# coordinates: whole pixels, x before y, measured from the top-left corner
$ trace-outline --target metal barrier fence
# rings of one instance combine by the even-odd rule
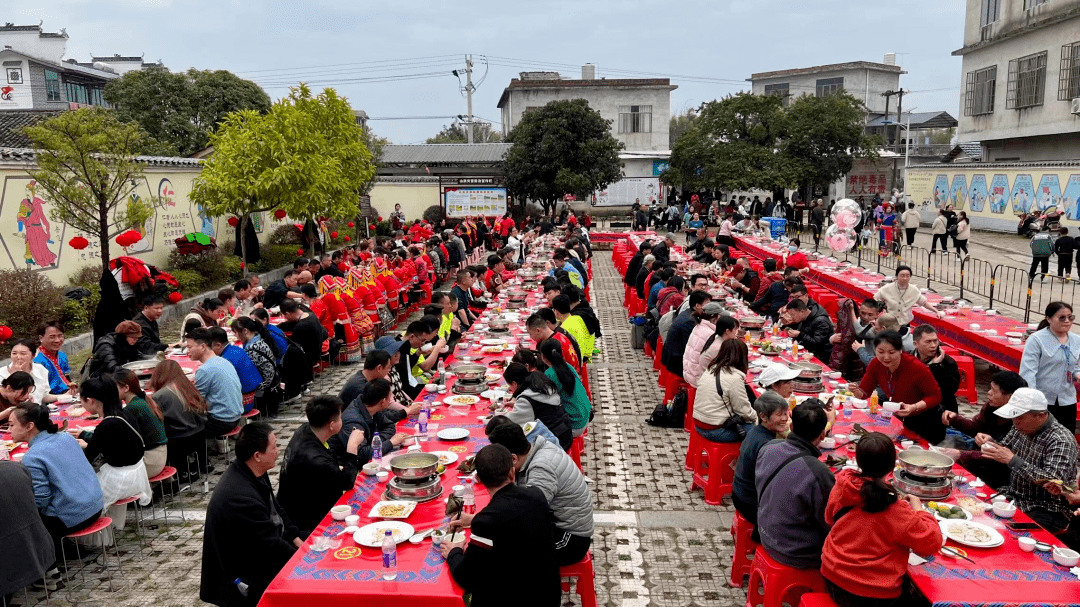
[[[1054,301],[1064,301],[1072,304],[1075,300],[1078,281],[1065,279],[1055,275],[1043,274],[1036,274],[1031,283],[1028,290],[1028,300],[1025,310],[1024,322],[1031,323],[1030,317],[1033,310],[1039,315],[1043,314],[1046,305]]]
[[[989,298],[991,305],[994,297],[994,286],[995,280],[994,267],[988,262],[978,259],[967,257],[961,267],[960,296],[961,300],[967,295],[976,295]]]
[[[995,308],[1001,305],[1009,306],[1025,313],[1025,319],[1029,311],[1027,307],[1030,298],[1028,273],[1026,269],[998,264],[993,270],[991,275],[992,295],[990,299],[990,307]]]
[[[932,252],[928,254],[928,266],[929,270],[927,280],[927,288],[932,289],[932,283],[936,281],[948,286],[958,286],[962,284],[962,266],[964,260],[953,254],[942,252]]]

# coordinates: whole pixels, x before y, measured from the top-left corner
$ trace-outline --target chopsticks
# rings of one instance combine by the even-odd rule
[[[941,551],[949,555],[957,558],[961,558],[975,564],[975,561],[970,558],[956,549],[949,546],[942,545]]]

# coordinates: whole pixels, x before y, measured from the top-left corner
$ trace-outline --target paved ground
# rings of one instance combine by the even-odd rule
[[[597,414],[592,424],[583,463],[594,490],[597,530],[593,548],[598,604],[612,607],[665,606],[732,606],[745,604],[745,590],[729,588],[726,582],[734,548],[728,531],[733,508],[705,504],[700,491],[689,493],[690,476],[682,467],[689,436],[680,430],[662,430],[646,425],[643,420],[662,396],[649,360],[630,346],[630,331],[622,304],[622,282],[611,264],[609,252],[599,252],[594,260],[593,302],[605,332],[599,346],[603,351],[590,370]],[[86,586],[74,592],[73,604],[106,607],[176,607],[197,605],[203,520],[207,498],[198,487],[183,494],[186,520],[174,522],[168,529],[156,524],[142,530],[148,549],[140,551],[132,518],[119,540],[124,577],[112,572],[113,590],[98,564],[85,566]],[[301,420],[299,404],[284,408],[280,417],[272,422],[282,451]],[[356,367],[332,368],[316,380],[313,393],[336,392]],[[13,604],[20,606],[44,603],[45,593],[16,594]],[[53,604],[69,605],[66,594],[52,597]],[[220,455],[211,488],[225,466]],[[568,604],[578,602],[567,595]]]

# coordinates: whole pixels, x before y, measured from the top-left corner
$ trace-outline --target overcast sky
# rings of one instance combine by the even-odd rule
[[[669,77],[679,88],[672,93],[672,113],[748,88],[751,73],[858,60],[881,62],[886,52],[895,52],[907,74],[900,79],[903,88],[916,92],[904,98],[904,105],[921,111],[942,110],[958,116],[961,60],[950,53],[962,45],[964,0],[833,0],[826,2],[783,0],[640,1],[620,0],[514,2],[473,0],[412,2],[213,0],[41,0],[8,11],[2,19],[26,26],[43,20],[46,31],[68,30],[67,57],[87,62],[91,55],[144,55],[147,61],[162,60],[170,70],[225,69],[257,82],[276,100],[301,79],[318,88],[332,86],[373,118],[415,118],[399,120],[372,120],[373,130],[397,143],[421,143],[467,108],[452,70],[464,67],[464,54],[471,53],[476,61],[474,114],[496,123],[500,117],[496,105],[503,89],[518,72],[541,69],[558,70],[566,77],[580,78],[580,65],[594,63],[599,77]]]

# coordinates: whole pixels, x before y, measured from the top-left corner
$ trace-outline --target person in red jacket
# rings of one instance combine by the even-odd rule
[[[891,439],[882,433],[872,432],[861,439],[856,448],[856,460],[861,472],[847,468],[838,473],[826,507],[825,520],[832,527],[823,546],[821,571],[826,581],[826,586],[834,601],[842,607],[873,605],[882,607],[914,604],[912,597],[905,595],[904,577],[907,571],[909,550],[926,557],[936,554],[945,542],[934,515],[924,510],[918,497],[909,495],[901,501],[896,490],[884,478],[893,471],[896,461],[896,450]]]
[[[789,241],[788,252],[785,263],[786,266],[794,267],[800,270],[804,270],[809,267],[808,260],[805,254],[799,250],[801,243],[798,238],[794,238]]]
[[[851,389],[857,398],[868,398],[877,388],[885,392],[885,400],[902,404],[895,414],[902,422],[906,430],[916,433],[935,446],[945,438],[945,430],[939,405],[942,401],[941,390],[929,367],[911,355],[903,352],[901,335],[895,331],[886,331],[874,337],[874,357],[868,365],[862,380],[858,385],[850,384]]]

